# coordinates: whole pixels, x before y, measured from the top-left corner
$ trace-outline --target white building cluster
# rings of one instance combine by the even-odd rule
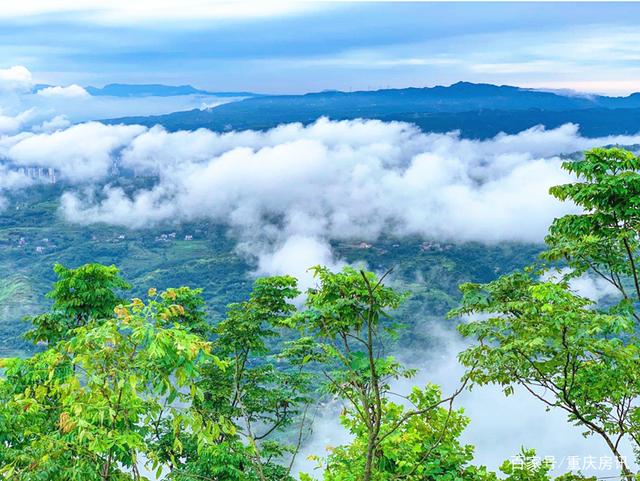
[[[19,167],[18,172],[32,179],[41,180],[45,180],[51,183],[56,183],[57,179],[57,175],[56,170],[50,167],[49,168],[41,167]]]

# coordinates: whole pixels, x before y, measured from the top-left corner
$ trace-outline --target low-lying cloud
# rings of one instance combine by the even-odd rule
[[[211,219],[242,230],[272,237],[274,232],[332,239],[376,238],[383,234],[424,236],[451,240],[512,241],[540,242],[549,222],[572,207],[556,201],[547,194],[550,186],[572,180],[559,167],[560,159],[554,155],[605,143],[632,143],[637,138],[584,139],[577,134],[577,126],[569,124],[554,130],[534,128],[515,135],[501,135],[485,142],[462,139],[456,134],[424,134],[408,123],[385,123],[375,120],[333,121],[322,119],[311,125],[290,124],[264,132],[239,132],[219,134],[204,130],[170,133],[159,127],[142,132],[120,151],[118,166],[140,173],[159,176],[155,187],[130,193],[108,185],[89,197],[69,192],[63,199],[63,211],[74,222],[103,222],[137,228],[173,220]],[[104,149],[104,155],[96,155],[94,179],[104,174],[104,159],[114,152]]]
[[[254,259],[258,274],[291,272],[303,276],[305,268],[316,263],[338,266],[342,263],[331,250],[330,240],[373,241],[382,237],[416,236],[454,242],[541,242],[551,220],[576,209],[572,204],[558,202],[548,194],[549,187],[573,180],[561,167],[561,155],[604,144],[637,144],[640,136],[584,138],[573,123],[549,131],[540,125],[514,135],[501,134],[486,141],[463,139],[456,132],[445,134],[425,133],[409,123],[368,120],[333,121],[323,118],[309,125],[287,124],[270,130],[217,133],[207,130],[168,132],[161,126],[113,125],[91,122],[65,127],[65,118],[57,117],[35,130],[0,137],[0,156],[14,166],[38,166],[54,169],[70,185],[61,198],[61,212],[68,221],[81,224],[104,223],[136,229],[176,222],[207,220],[227,226],[238,242],[238,249]],[[120,175],[145,175],[156,179],[152,186],[127,192],[112,182]]]
[[[83,87],[77,84],[65,85],[47,85],[39,83],[30,70],[24,66],[18,65],[0,70],[0,134],[11,134],[20,131],[42,131],[42,124],[49,123],[55,118],[64,118],[68,124],[93,120],[137,116],[159,115],[179,111],[198,109],[207,109],[238,99],[229,97],[218,97],[214,95],[195,95],[132,97],[93,96]]]
[[[37,95],[44,97],[78,98],[86,98],[91,95],[82,87],[76,84],[73,84],[68,86],[56,86],[46,87],[37,91]]]
[[[329,240],[375,240],[383,236],[418,236],[450,241],[515,242],[541,242],[552,218],[575,210],[574,206],[556,201],[547,193],[550,186],[573,180],[560,167],[561,159],[556,155],[605,144],[630,144],[640,142],[640,137],[631,136],[588,139],[580,136],[576,125],[568,124],[551,131],[538,126],[515,135],[502,135],[483,141],[463,139],[456,133],[442,134],[424,133],[411,124],[370,120],[336,121],[321,119],[310,125],[288,124],[263,132],[250,131],[219,134],[206,130],[170,133],[160,127],[106,126],[95,123],[75,126],[61,132],[39,135],[20,140],[9,148],[7,156],[25,164],[40,158],[61,171],[61,175],[76,182],[102,180],[107,184],[64,193],[60,209],[69,221],[82,224],[101,222],[137,229],[174,221],[210,220],[228,226],[239,241],[240,248],[255,255],[260,273],[279,272],[285,258],[310,256],[304,267],[317,262],[336,262],[329,247]],[[128,192],[109,183],[109,168],[112,164],[125,171],[158,177],[154,187]]]
[[[108,177],[113,166],[114,153],[125,146],[139,134],[144,131],[144,127],[119,125],[111,127],[97,122],[92,122],[77,125],[50,133],[44,133],[18,137],[13,145],[7,138],[4,144],[6,149],[3,153],[14,165],[23,166],[31,166],[50,167],[59,171],[62,178],[74,183],[81,183],[102,180]]]

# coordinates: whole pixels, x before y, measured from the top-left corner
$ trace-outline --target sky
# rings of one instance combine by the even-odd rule
[[[0,68],[22,65],[32,71],[35,82],[100,86],[112,82],[186,84],[217,91],[244,90],[268,93],[298,93],[328,89],[355,90],[393,87],[447,85],[460,80],[541,88],[564,89],[620,95],[640,90],[640,33],[635,26],[640,15],[640,3],[528,3],[254,2],[216,2],[200,0],[139,0],[135,2],[120,0],[25,0],[4,5],[0,12]]]

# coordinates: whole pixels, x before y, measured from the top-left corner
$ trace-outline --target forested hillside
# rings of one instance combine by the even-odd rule
[[[208,314],[215,320],[222,319],[226,304],[242,299],[251,290],[256,264],[236,251],[236,241],[230,236],[226,226],[204,221],[183,223],[140,229],[99,225],[82,226],[67,222],[60,216],[58,199],[63,185],[42,185],[16,193],[10,200],[16,206],[0,218],[0,267],[6,274],[0,282],[0,318],[3,328],[0,334],[0,348],[5,355],[30,349],[19,336],[29,327],[21,318],[44,309],[51,302],[44,297],[54,279],[53,264],[60,263],[72,267],[91,262],[118,265],[126,279],[134,285],[134,295],[142,295],[147,285],[162,289],[173,286],[202,287]],[[498,275],[521,267],[533,261],[542,247],[534,244],[506,243],[487,245],[480,243],[456,243],[418,237],[365,239],[349,242],[333,242],[333,247],[340,257],[351,263],[364,262],[369,269],[379,272],[394,268],[390,281],[399,289],[413,292],[406,304],[406,315],[400,316],[405,322],[414,323],[424,319],[441,317],[459,301],[458,284],[471,280],[489,281]],[[429,334],[414,332],[408,341],[419,345]],[[136,179],[142,186],[145,179]]]

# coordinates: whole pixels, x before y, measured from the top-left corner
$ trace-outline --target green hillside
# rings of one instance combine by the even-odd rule
[[[74,268],[88,262],[119,265],[124,276],[140,291],[131,295],[140,295],[149,287],[163,288],[184,285],[203,288],[209,314],[214,321],[221,319],[227,304],[244,298],[250,290],[254,266],[245,258],[235,252],[235,241],[222,226],[206,222],[170,225],[140,230],[101,225],[79,226],[66,223],[59,215],[57,202],[61,187],[54,185],[29,189],[12,198],[10,206],[0,220],[0,271],[4,274],[0,283],[0,322],[4,325],[0,337],[0,355],[24,351],[28,347],[18,336],[29,326],[20,319],[45,309],[49,305],[45,295],[55,278],[52,268],[58,262]],[[381,271],[394,267],[393,281],[400,289],[412,291],[412,295],[401,312],[413,314],[402,317],[410,326],[405,332],[406,342],[423,346],[429,333],[412,327],[425,320],[441,317],[447,310],[455,306],[459,297],[457,286],[467,280],[488,281],[499,275],[523,266],[535,259],[540,246],[513,244],[482,245],[478,243],[450,244],[419,238],[358,239],[353,242],[335,242],[333,247],[338,256],[350,262],[364,261],[370,269]]]

